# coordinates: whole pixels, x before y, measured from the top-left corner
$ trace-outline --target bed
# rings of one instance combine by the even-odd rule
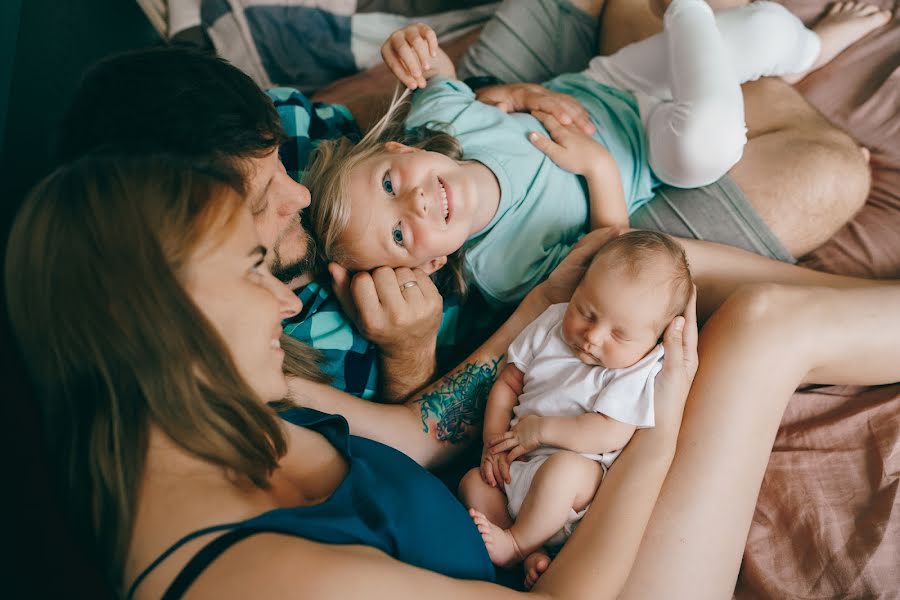
[[[900,598],[900,384],[876,387],[816,387],[798,391],[789,404],[774,445],[749,536],[734,598]],[[800,261],[803,265],[826,271],[875,278],[900,278],[900,18],[900,0],[870,0],[894,11],[895,20],[848,49],[830,64],[797,85],[807,99],[841,129],[846,130],[871,151],[872,190],[862,210],[826,244]],[[370,123],[381,107],[372,96],[382,97],[393,81],[385,68],[376,66],[322,86],[321,79],[310,85],[318,90],[313,99],[346,104],[362,124]],[[786,0],[782,3],[808,23],[813,23],[828,5],[827,0]],[[470,28],[453,30],[446,49],[458,57],[478,34]],[[402,14],[416,14],[423,2],[384,2]],[[305,4],[336,7],[350,15],[355,2],[322,1]],[[456,3],[427,0],[429,8],[481,5],[485,2]],[[230,58],[228,49],[217,45],[217,50]],[[378,2],[359,2],[370,10]],[[293,82],[260,80],[260,84]]]

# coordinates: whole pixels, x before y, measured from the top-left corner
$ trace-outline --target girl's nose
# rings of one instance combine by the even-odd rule
[[[424,191],[421,187],[416,187],[409,190],[407,200],[410,210],[417,216],[421,218],[426,216],[428,211],[428,205]]]

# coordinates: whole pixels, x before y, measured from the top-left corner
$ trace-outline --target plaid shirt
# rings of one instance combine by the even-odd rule
[[[345,314],[331,290],[315,281],[296,291],[304,306],[299,314],[283,322],[284,332],[323,353],[322,370],[331,377],[333,386],[353,395],[368,399],[373,398],[379,389],[378,348],[362,336]],[[357,141],[361,136],[358,126],[345,106],[310,101],[305,95],[292,88],[273,88],[267,92],[274,102],[288,138],[280,148],[280,157],[289,175],[301,182],[311,153],[319,141],[346,136]],[[499,315],[478,297],[469,298],[465,305],[466,318],[460,318],[461,306],[457,296],[444,295],[443,318],[438,335],[437,358],[439,370],[449,368],[499,324]]]

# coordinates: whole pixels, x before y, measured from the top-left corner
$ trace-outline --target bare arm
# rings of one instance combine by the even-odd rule
[[[491,390],[486,407],[484,422],[484,436],[485,440],[490,436],[503,433],[508,430],[514,408],[522,391],[523,383],[523,374],[519,367],[507,363]]]
[[[381,364],[381,397],[386,402],[395,403],[402,402],[416,391],[422,388],[433,380],[436,368],[435,344],[427,344],[414,351],[393,354],[382,351],[380,360]]]
[[[636,427],[611,418],[599,413],[588,413],[582,415],[567,417],[542,417],[540,423],[540,436],[541,444],[571,450],[577,452],[599,454],[613,451],[623,448],[635,433]]]
[[[590,222],[590,229],[613,226],[627,227],[629,223],[627,209],[621,177],[618,167],[611,155],[607,152],[603,152],[600,156],[592,169],[585,174],[589,192]]]
[[[548,446],[580,452],[598,454],[623,448],[635,432],[636,427],[620,422],[598,413],[589,413],[584,415],[551,417],[532,415],[528,415],[519,420],[510,430],[499,435],[488,436],[485,431],[485,440],[494,455],[505,452],[509,453],[506,459],[507,464],[528,453],[542,446]]]
[[[343,415],[349,422],[353,433],[393,446],[426,467],[432,468],[445,462],[477,438],[481,431],[486,402],[492,385],[505,362],[505,350],[520,331],[550,305],[540,285],[528,295],[504,325],[463,363],[403,404],[390,406],[362,400],[326,386],[295,378],[289,381],[293,399],[302,405]]]
[[[531,133],[529,137],[530,141],[560,167],[568,171],[585,177],[588,186],[590,215],[590,226],[591,230],[603,227],[627,227],[629,222],[626,202],[618,166],[609,151],[574,123],[562,124],[555,116],[539,111],[532,112],[544,125],[552,138],[550,139],[536,132]]]

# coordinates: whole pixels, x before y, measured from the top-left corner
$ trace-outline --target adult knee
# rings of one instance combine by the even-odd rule
[[[819,174],[829,193],[823,194],[824,204],[821,208],[842,224],[848,220],[862,207],[869,195],[871,182],[870,166],[856,142],[844,133],[837,130],[833,130],[823,133],[815,143],[808,146],[807,161]]]
[[[730,323],[734,329],[755,332],[784,327],[784,319],[790,319],[805,292],[793,287],[771,283],[755,283],[741,286],[733,293],[717,312]]]

